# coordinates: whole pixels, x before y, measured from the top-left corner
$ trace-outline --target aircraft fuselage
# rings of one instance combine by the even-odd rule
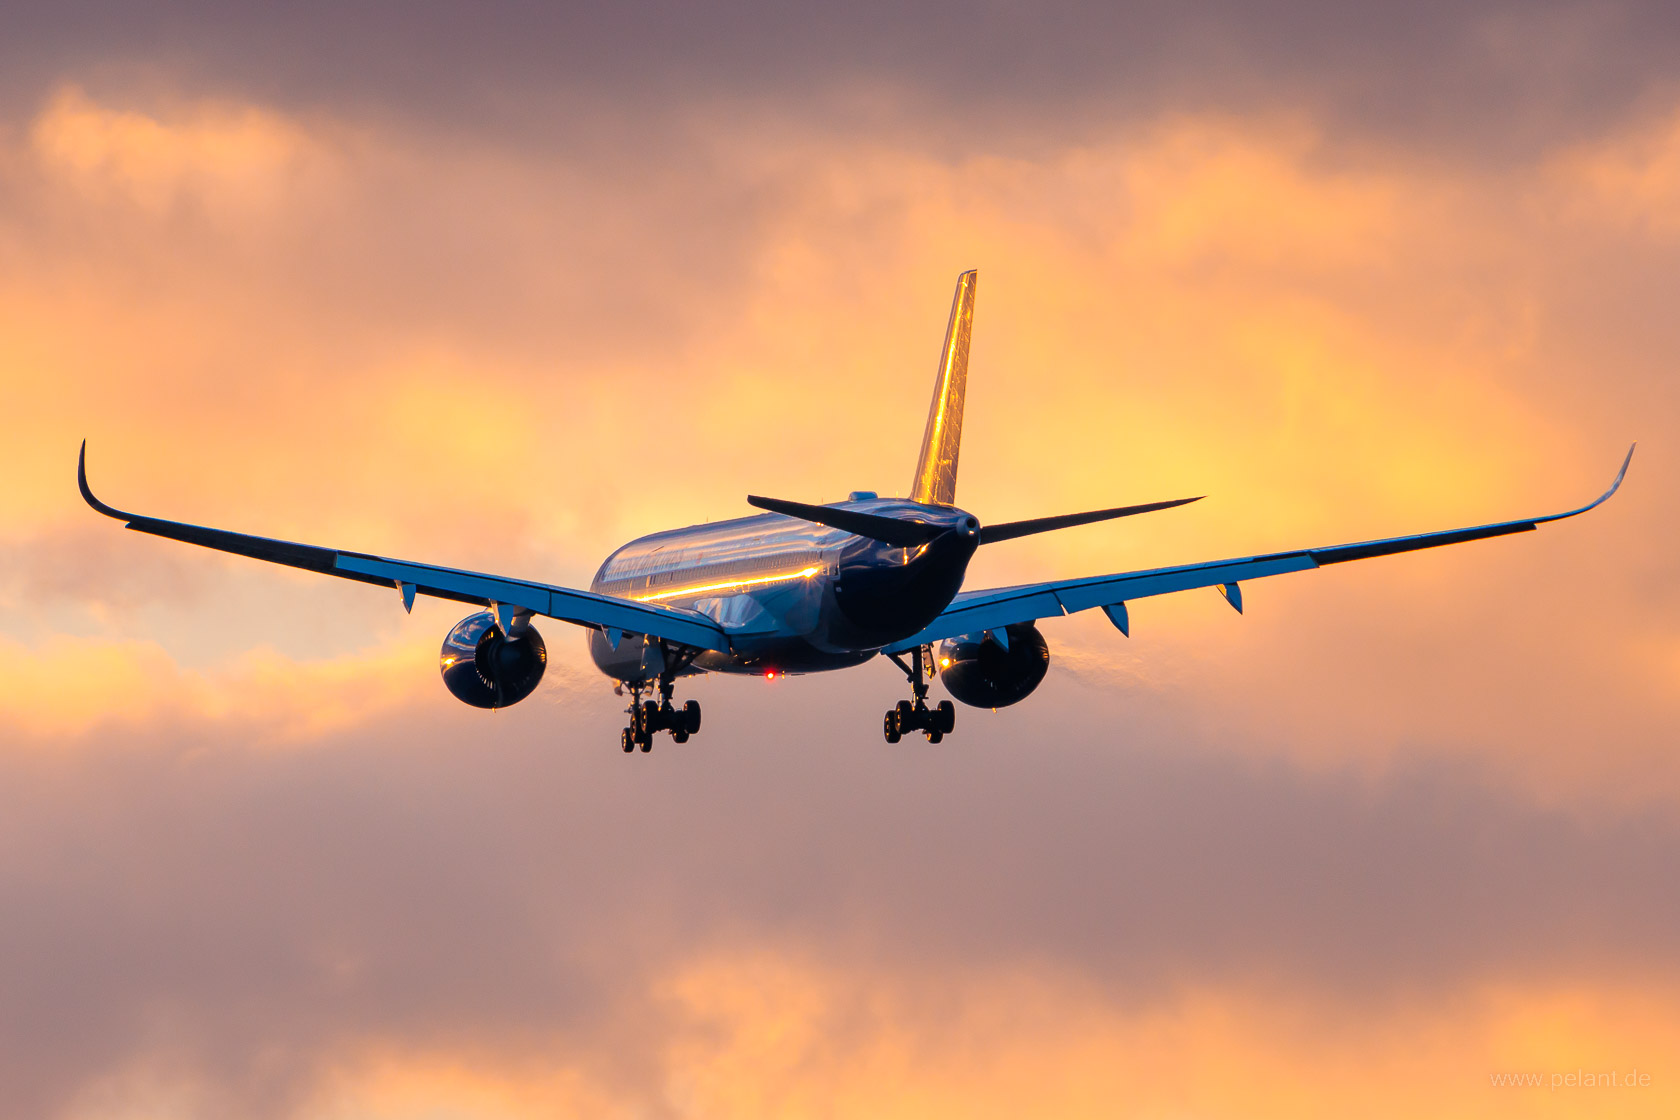
[[[732,651],[700,653],[683,672],[798,673],[850,667],[872,658],[881,647],[915,634],[937,617],[957,593],[978,542],[978,520],[960,509],[862,495],[833,506],[945,527],[945,531],[924,544],[904,549],[841,530],[774,513],[667,530],[633,540],[612,553],[597,572],[590,590],[631,600],[693,609],[715,620],[729,635]],[[601,631],[590,631],[586,639],[591,657],[604,674],[630,682],[648,676],[642,641],[622,638],[615,648]]]

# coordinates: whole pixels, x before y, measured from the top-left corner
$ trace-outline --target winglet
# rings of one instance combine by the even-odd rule
[[[1533,524],[1538,524],[1568,518],[1587,512],[1606,501],[1617,492],[1625,477],[1637,446],[1636,442],[1631,445],[1622,465],[1609,489],[1596,499],[1581,507],[1565,512],[1533,519]]]
[[[86,443],[85,438],[82,443],[78,461],[78,482],[81,494],[88,505],[103,515],[122,521],[134,521],[136,516],[116,509],[102,502],[93,494],[87,481],[85,465]]]

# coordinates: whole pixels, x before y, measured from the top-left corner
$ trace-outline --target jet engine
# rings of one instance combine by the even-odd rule
[[[486,611],[469,616],[454,627],[444,641],[440,655],[440,668],[445,685],[458,700],[478,708],[495,709],[516,703],[530,695],[542,678],[546,667],[546,646],[538,631],[529,625],[514,639],[505,635],[491,612]]]
[[[1032,693],[1046,675],[1049,662],[1048,644],[1034,624],[1028,622],[1005,627],[1001,636],[991,631],[960,636],[942,641],[937,648],[936,659],[943,685],[956,700],[974,707],[997,708],[1014,704]]]

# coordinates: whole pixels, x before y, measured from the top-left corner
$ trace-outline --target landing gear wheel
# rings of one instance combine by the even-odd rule
[[[930,646],[920,646],[911,650],[909,662],[895,652],[888,655],[908,678],[913,698],[899,701],[886,714],[883,725],[884,734],[888,742],[896,742],[903,736],[915,731],[923,732],[930,743],[937,743],[954,729],[955,715],[953,702],[945,700],[932,709],[927,704],[928,687],[927,680],[932,674],[932,651]]]
[[[661,674],[656,680],[634,680],[622,682],[620,694],[627,690],[631,699],[628,707],[629,723],[623,742],[624,750],[628,752],[638,747],[644,752],[650,752],[654,736],[662,732],[669,732],[674,742],[682,743],[698,732],[701,724],[701,708],[698,701],[691,700],[679,707],[674,704],[672,694],[676,675],[688,666],[693,657],[685,653],[674,668]],[[671,658],[680,656],[667,649],[667,665],[671,665]],[[658,699],[646,698],[651,694],[657,695]]]

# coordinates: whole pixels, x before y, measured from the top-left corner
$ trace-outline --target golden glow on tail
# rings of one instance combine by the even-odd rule
[[[953,505],[954,499],[977,279],[977,271],[972,270],[959,275],[912,492],[910,499],[920,503]]]

